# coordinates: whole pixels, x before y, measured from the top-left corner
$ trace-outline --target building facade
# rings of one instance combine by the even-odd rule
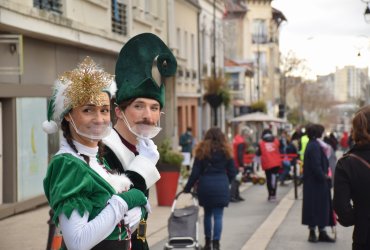
[[[336,101],[345,102],[355,102],[361,100],[367,100],[370,96],[369,97],[368,87],[369,83],[368,68],[357,68],[353,66],[346,66],[342,68],[337,68],[334,74],[335,75],[334,94]]]
[[[235,72],[230,75],[232,79],[229,79],[233,91],[237,93],[248,91],[246,92],[250,92],[244,95],[245,99],[243,102],[247,106],[258,101],[262,101],[267,104],[268,112],[274,115],[276,108],[281,101],[280,93],[279,52],[279,29],[281,22],[286,20],[282,13],[271,6],[271,0],[228,0],[226,3],[226,11],[224,19],[225,35],[225,53],[227,60],[231,60],[235,62],[239,65],[252,65],[252,74],[247,74],[244,79],[236,81],[240,88],[235,88],[236,79],[239,78]],[[235,105],[240,105],[238,101]],[[249,110],[244,108],[247,112]]]
[[[174,18],[172,22],[174,23],[173,32],[175,35],[175,47],[174,51],[178,64],[178,69],[176,79],[176,97],[177,103],[176,107],[177,125],[175,129],[177,137],[186,131],[186,127],[191,127],[194,135],[196,138],[198,136],[200,127],[198,123],[199,115],[199,102],[200,94],[199,90],[200,86],[199,80],[198,35],[198,23],[200,8],[198,1],[188,1],[176,0],[174,3]]]
[[[226,42],[224,34],[225,1],[221,0],[23,0],[1,0],[0,5],[0,204],[0,218],[20,212],[46,202],[43,192],[42,182],[49,160],[58,149],[60,135],[46,135],[40,126],[47,116],[47,102],[52,93],[52,86],[56,78],[65,71],[73,69],[84,57],[89,56],[107,71],[114,75],[116,59],[123,45],[132,37],[140,33],[149,32],[156,34],[170,47],[178,61],[178,73],[166,87],[166,103],[161,121],[162,131],[156,139],[156,143],[165,138],[171,138],[174,147],[178,144],[178,136],[188,127],[192,127],[196,138],[200,140],[207,129],[214,125],[212,115],[218,119],[217,125],[225,132],[227,116],[224,106],[218,109],[216,114],[212,113],[209,105],[203,98],[205,93],[204,82],[211,77],[223,77],[229,68],[225,67],[225,54],[239,69],[236,76],[238,88],[243,85],[243,92],[236,92],[245,104],[259,99],[257,93],[266,101],[279,99],[275,93],[276,75],[278,25],[269,1],[238,1],[244,3],[243,14],[239,16],[233,35],[236,45],[234,51],[226,50]],[[259,67],[253,65],[258,57]]]
[[[0,217],[7,216],[30,208],[46,201],[43,192],[42,181],[46,171],[49,159],[57,151],[59,144],[59,135],[48,136],[42,131],[41,124],[46,119],[47,101],[52,93],[52,86],[58,75],[75,67],[85,56],[89,56],[107,71],[114,75],[116,57],[123,45],[130,37],[143,32],[151,32],[156,34],[168,43],[167,1],[155,0],[132,0],[128,1],[90,0],[54,0],[50,1],[24,0],[5,0],[0,2],[0,47],[1,51],[0,64],[0,197]],[[168,111],[175,102],[173,83],[166,90]],[[173,123],[170,118],[164,130],[169,135],[173,135]]]
[[[206,81],[211,77],[224,77],[224,46],[223,15],[225,10],[224,1],[222,0],[200,0],[199,3],[201,7],[201,12],[199,18],[199,48],[200,82],[201,86],[200,91],[202,97],[204,96],[205,90],[204,86]],[[216,115],[217,124],[224,132],[225,128],[225,110],[223,106],[217,109],[217,114],[213,114],[211,111],[210,105],[201,98],[200,103],[201,113],[201,117],[199,121],[201,125],[201,135],[210,127],[215,126],[214,121]]]

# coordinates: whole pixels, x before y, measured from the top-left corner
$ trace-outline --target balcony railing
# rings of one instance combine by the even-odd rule
[[[62,7],[61,0],[33,0],[33,6],[37,8],[62,14]]]

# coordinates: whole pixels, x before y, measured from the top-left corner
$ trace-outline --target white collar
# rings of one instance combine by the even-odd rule
[[[74,140],[73,141],[74,144],[78,152],[77,154],[68,143],[65,137],[62,137],[61,140],[60,145],[60,149],[57,153],[57,155],[60,154],[65,153],[69,153],[73,155],[78,158],[83,159],[78,153],[81,154],[83,154],[91,158],[95,158],[98,152],[98,147],[89,147],[82,144]]]

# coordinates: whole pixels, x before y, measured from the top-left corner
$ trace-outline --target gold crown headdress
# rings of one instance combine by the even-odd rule
[[[89,103],[97,105],[101,105],[101,92],[107,92],[112,98],[115,94],[116,90],[116,86],[113,75],[111,75],[100,68],[96,64],[90,57],[86,57],[78,66],[76,69],[66,72],[57,79],[55,83],[53,94],[49,102],[48,113],[48,120],[43,123],[43,130],[48,133],[56,133],[65,115],[73,108]]]

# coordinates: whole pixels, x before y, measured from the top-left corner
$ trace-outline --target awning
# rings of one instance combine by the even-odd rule
[[[287,120],[271,116],[265,113],[259,112],[253,112],[255,113],[251,113],[243,115],[230,119],[230,122],[270,122],[287,123]]]

